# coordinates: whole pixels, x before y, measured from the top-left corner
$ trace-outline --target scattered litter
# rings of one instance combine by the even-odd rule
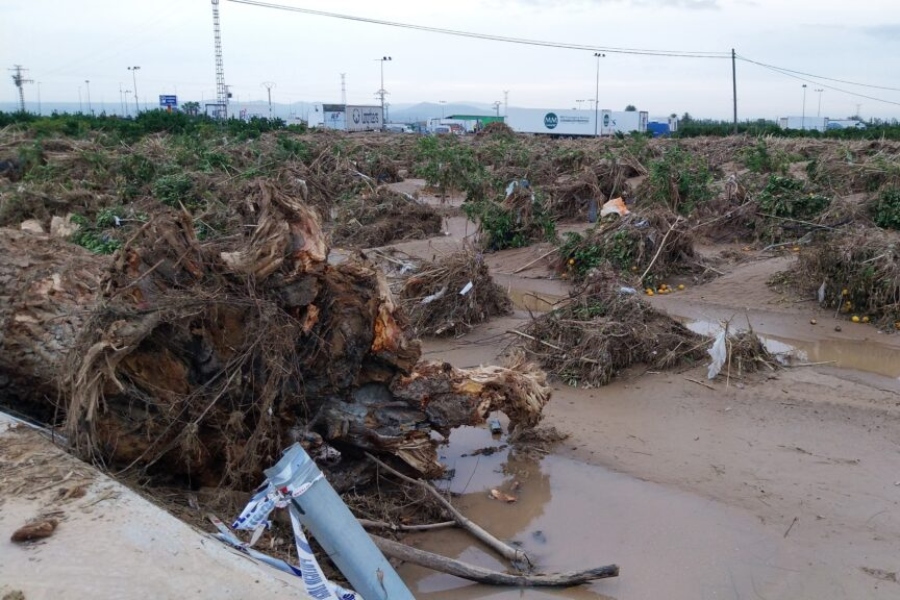
[[[625,216],[631,213],[625,204],[623,198],[619,197],[618,198],[612,199],[606,202],[602,207],[600,211],[600,218],[613,214],[616,214],[620,216]]]
[[[470,281],[460,290],[459,294],[463,296],[467,294],[473,289],[474,285],[472,281]]]
[[[489,497],[493,499],[501,501],[507,503],[515,503],[517,500],[517,498],[499,490],[495,488],[490,491]]]

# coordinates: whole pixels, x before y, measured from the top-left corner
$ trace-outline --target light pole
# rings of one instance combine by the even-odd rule
[[[595,137],[599,137],[599,88],[600,66],[600,59],[606,56],[604,53],[595,52],[593,56],[597,58],[596,80],[596,84],[594,105],[595,117]]]
[[[138,94],[136,80],[136,73],[140,68],[140,66],[130,66],[126,68],[132,72],[133,78],[134,95],[136,110],[136,115],[140,112],[139,105]]]
[[[132,94],[132,90],[124,90],[124,94],[125,96],[124,100],[125,112],[125,117],[129,117],[129,115],[130,117],[128,105],[129,107],[128,94]]]
[[[90,95],[90,82],[89,80],[85,80],[86,88],[86,95],[88,106],[89,111],[88,112],[92,115],[94,114],[93,113]]]
[[[817,117],[818,118],[822,117],[821,116],[822,94],[824,91],[824,89],[820,88],[814,90],[815,92],[819,94],[818,104]]]
[[[442,117],[441,116],[442,120],[445,116],[444,110],[444,106],[446,103],[446,101],[444,100],[440,100],[439,103],[441,105]]]
[[[805,130],[805,114],[806,96],[806,92],[807,84],[802,84],[803,92],[803,97],[802,120],[802,130],[806,131]]]
[[[498,117],[500,116],[500,112],[499,110],[502,103],[501,101],[495,101],[493,104],[495,109],[496,115]]]
[[[384,63],[392,60],[392,56],[384,56],[376,60],[381,63],[380,64],[381,82],[381,86],[378,93],[380,95],[382,114],[382,128],[384,127],[385,101],[385,96],[387,92],[384,87]]]
[[[267,89],[268,97],[269,118],[270,122],[273,118],[273,111],[271,95],[271,89],[277,85],[273,82],[268,81],[260,84]]]

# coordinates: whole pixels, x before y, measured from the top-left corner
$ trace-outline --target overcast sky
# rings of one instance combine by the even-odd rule
[[[450,2],[373,0],[270,0],[275,3],[386,20],[514,37],[593,46],[701,52],[731,52],[765,63],[817,75],[900,89],[900,7],[895,0],[583,0],[454,0]],[[456,37],[250,6],[220,0],[225,77],[238,103],[265,98],[264,80],[275,82],[273,101],[340,101],[340,73],[346,73],[348,103],[374,103],[380,75],[378,56],[390,55],[393,61],[383,64],[389,103],[502,101],[508,89],[510,106],[573,108],[594,97],[597,62],[591,51],[535,47]],[[179,100],[210,100],[215,94],[212,12],[209,0],[1,0],[0,5],[0,55],[4,69],[20,63],[39,84],[43,102],[74,101],[89,88],[93,101],[120,102],[120,90],[134,87],[128,65],[138,65],[137,86],[141,100],[155,101],[159,94],[177,93]],[[600,61],[600,107],[620,110],[630,103],[655,115],[689,112],[696,117],[731,118],[732,85],[730,60],[640,56],[608,52]],[[803,82],[738,60],[739,119],[799,115],[803,109]],[[816,115],[821,96],[822,115],[840,119],[859,110],[864,117],[900,117],[900,91],[858,87],[836,82],[810,82],[806,90],[806,115]],[[17,91],[8,73],[0,89],[0,102],[17,101]],[[826,88],[830,85],[892,102],[884,103]],[[37,84],[26,85],[26,100],[35,101]]]

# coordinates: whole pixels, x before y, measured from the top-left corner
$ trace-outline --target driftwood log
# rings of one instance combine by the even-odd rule
[[[398,542],[370,534],[376,545],[386,556],[480,583],[491,585],[526,587],[569,587],[604,578],[618,577],[620,568],[616,565],[608,565],[587,570],[549,574],[515,574],[493,571],[433,553],[414,548]]]
[[[261,181],[249,188],[245,203],[231,209],[242,225],[234,235],[201,241],[190,216],[163,206],[151,221],[139,227],[113,257],[98,257],[75,245],[40,234],[0,229],[0,397],[14,409],[64,426],[74,448],[117,469],[134,467],[207,485],[255,485],[263,469],[276,461],[282,449],[297,439],[324,456],[361,457],[363,450],[396,456],[422,476],[433,477],[441,472],[431,432],[447,435],[454,426],[480,423],[490,410],[504,410],[515,426],[535,425],[550,394],[542,373],[528,364],[461,371],[449,365],[419,362],[421,352],[377,267],[358,257],[332,261],[316,215],[300,199],[289,197],[270,184]]]

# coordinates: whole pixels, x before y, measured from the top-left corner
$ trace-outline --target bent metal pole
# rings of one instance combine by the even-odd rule
[[[299,444],[294,444],[284,454],[280,461],[264,472],[271,486],[292,496],[291,502],[295,508],[299,521],[308,529],[349,582],[353,588],[367,600],[415,600],[413,596],[389,562],[377,547],[323,475],[315,463]]]

